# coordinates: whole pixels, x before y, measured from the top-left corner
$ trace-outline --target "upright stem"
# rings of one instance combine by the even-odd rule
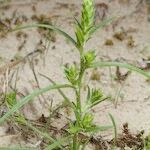
[[[76,90],[77,105],[77,110],[78,108],[77,112],[75,112],[76,118],[76,122],[79,126],[80,124],[80,123],[82,116],[82,111],[81,96],[82,81],[82,80],[84,73],[85,70],[82,62],[82,55],[80,52],[80,70],[78,80],[78,86]],[[78,148],[79,143],[78,138],[78,133],[75,133],[73,139],[73,150],[77,150]]]
[[[76,133],[73,138],[73,150],[77,150],[78,144],[77,145],[78,141],[78,137],[77,139],[78,135]]]
[[[77,107],[79,110],[81,116],[82,110],[81,97],[81,92],[82,84],[82,80],[84,73],[85,70],[83,64],[82,60],[83,50],[85,48],[82,47],[80,51],[80,71],[78,81],[78,86],[77,99]]]

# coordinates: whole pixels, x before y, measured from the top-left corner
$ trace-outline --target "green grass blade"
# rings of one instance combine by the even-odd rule
[[[46,87],[42,89],[36,90],[32,93],[20,100],[17,104],[12,107],[12,109],[9,109],[11,110],[7,112],[4,116],[0,118],[0,124],[1,124],[9,117],[15,112],[20,109],[20,108],[26,104],[30,101],[34,99],[35,97],[40,95],[41,94],[50,90],[58,89],[63,88],[74,88],[70,85],[65,84],[61,85],[51,85]]]
[[[112,122],[114,129],[114,147],[116,145],[117,139],[117,128],[116,123],[114,118],[110,113],[109,116]]]
[[[96,31],[106,26],[112,22],[112,21],[116,20],[116,17],[111,17],[113,18],[106,19],[99,24],[94,27],[90,30],[90,35],[94,34]]]
[[[65,137],[61,139],[60,139],[56,142],[55,142],[52,144],[46,147],[44,150],[52,150],[59,146],[58,143],[59,140],[59,143],[63,144],[64,143],[68,141],[70,137],[70,136],[66,137]]]
[[[24,29],[35,28],[44,28],[52,30],[62,35],[66,38],[76,47],[77,47],[77,44],[75,40],[68,34],[62,30],[57,27],[53,26],[53,25],[39,24],[33,24],[29,25],[17,27],[14,29],[10,31],[16,31]]]
[[[72,107],[73,107],[72,103],[69,99],[61,89],[58,89],[58,91],[63,98],[64,98],[65,102],[67,102],[67,104],[68,104]],[[56,82],[54,81],[50,78],[42,74],[40,74],[40,75],[48,80],[54,85],[56,85]]]
[[[98,63],[93,63],[90,67],[90,68],[105,67],[109,67],[116,66],[128,69],[128,70],[133,71],[145,76],[146,77],[150,79],[150,73],[147,72],[139,68],[132,65],[127,64],[118,62],[96,62]]]
[[[106,100],[110,98],[111,97],[105,97],[97,101],[92,104],[91,104],[89,108],[91,109],[93,107]]]
[[[26,121],[25,123],[24,121],[24,125],[25,125],[35,132],[39,134],[41,136],[47,139],[48,139],[52,142],[54,143],[50,145],[54,146],[53,147],[53,149],[58,147],[62,149],[60,150],[64,150],[62,146],[61,146],[63,143],[62,139],[58,140],[56,140],[49,136],[49,134],[41,131],[35,127],[31,124]]]

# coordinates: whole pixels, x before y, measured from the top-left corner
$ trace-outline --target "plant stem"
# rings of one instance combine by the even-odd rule
[[[78,80],[78,85],[76,89],[76,100],[77,110],[74,111],[76,118],[76,122],[77,126],[80,126],[80,122],[82,117],[82,110],[81,97],[82,81],[84,75],[85,69],[83,62],[82,55],[83,57],[83,48],[84,50],[83,46],[80,51],[80,68]],[[78,150],[79,141],[78,140],[78,133],[75,133],[73,136],[73,150]]]
[[[78,93],[77,98],[77,107],[79,110],[81,116],[82,110],[81,98],[81,94],[82,82],[83,77],[85,70],[85,66],[84,68],[82,57],[82,52],[80,55],[80,71],[78,81],[78,91],[77,95]]]
[[[75,134],[73,138],[73,150],[77,150],[78,145],[77,142],[78,144],[77,140],[78,134]]]

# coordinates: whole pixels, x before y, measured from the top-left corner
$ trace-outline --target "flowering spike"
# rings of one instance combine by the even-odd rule
[[[79,49],[84,47],[85,41],[86,43],[89,38],[90,38],[91,34],[91,29],[93,28],[94,24],[94,17],[95,15],[94,4],[93,0],[83,0],[82,11],[82,15],[80,23],[76,18],[76,32],[75,32],[76,34],[77,42]]]
[[[85,35],[94,24],[94,14],[95,16],[94,11],[95,13],[94,8],[94,4],[93,0],[83,0],[82,14],[81,23],[82,28],[84,32]]]

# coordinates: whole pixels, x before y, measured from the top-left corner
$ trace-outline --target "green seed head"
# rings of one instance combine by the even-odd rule
[[[6,95],[5,99],[7,103],[9,108],[11,108],[17,103],[16,98],[16,92],[11,92],[7,94]]]
[[[77,82],[78,74],[78,70],[76,66],[72,66],[68,68],[65,68],[65,71],[64,69],[66,77],[70,83],[72,83],[74,86]]]
[[[93,116],[91,113],[86,113],[84,117],[83,116],[82,125],[84,128],[88,128],[92,126],[94,117]]]
[[[84,54],[83,59],[84,62],[83,62],[86,67],[89,67],[94,61],[96,57],[95,51],[88,51],[88,52]]]
[[[97,89],[92,89],[91,99],[91,103],[93,103],[100,100],[103,96],[103,94],[101,90]]]
[[[81,25],[84,32],[84,34],[88,34],[87,33],[92,26],[93,26],[94,22],[94,14],[95,16],[94,4],[93,0],[83,0],[82,16],[81,21]]]
[[[76,18],[76,30],[75,34],[76,32],[77,43],[79,48],[83,48],[86,41],[87,43],[88,39],[90,39],[91,33],[91,31],[90,33],[91,30],[94,26],[94,17],[95,15],[94,4],[93,0],[83,0],[82,15],[80,23]]]

